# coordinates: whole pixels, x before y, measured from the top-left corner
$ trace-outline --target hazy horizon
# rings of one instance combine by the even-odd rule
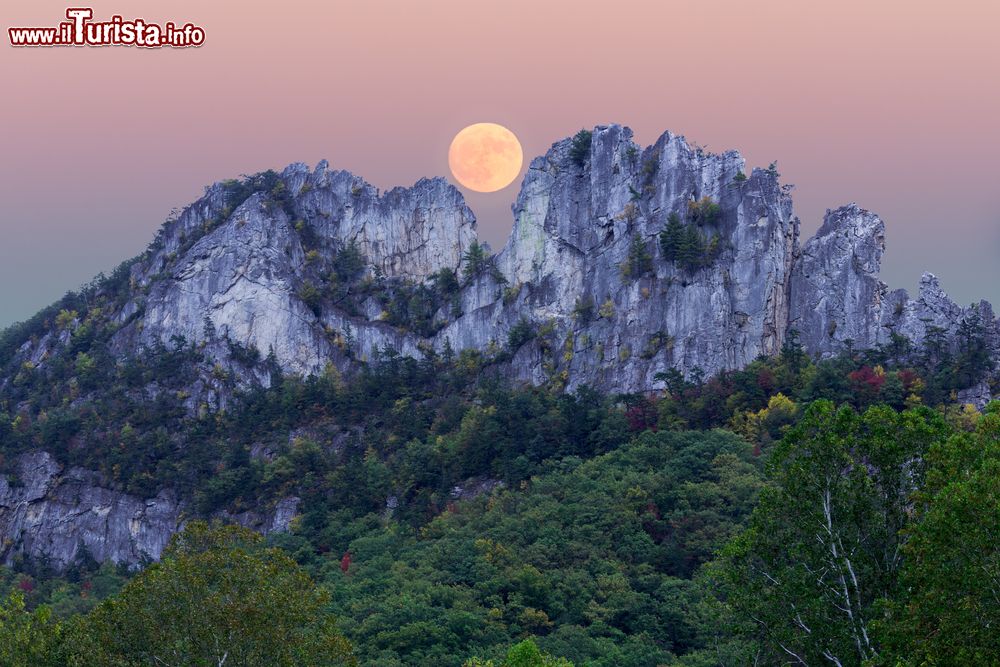
[[[744,3],[719,0],[616,3],[518,0],[497,6],[446,0],[430,3],[378,0],[366,4],[285,2],[280,13],[236,3],[115,1],[93,5],[97,20],[117,14],[157,21],[191,21],[205,27],[206,45],[196,49],[76,48],[24,49],[0,46],[0,83],[10,101],[0,112],[5,132],[0,170],[0,327],[26,318],[64,293],[143,250],[171,209],[188,205],[212,182],[298,161],[352,171],[383,190],[428,176],[448,176],[447,149],[453,134],[470,122],[500,122],[518,135],[528,164],[554,142],[584,127],[613,123],[630,126],[643,147],[668,129],[716,152],[739,149],[752,168],[777,160],[783,181],[797,186],[793,196],[805,239],[819,227],[824,211],[853,201],[881,215],[887,227],[882,279],[913,293],[924,270],[938,274],[943,288],[962,305],[984,297],[1000,305],[1000,189],[995,186],[995,155],[1000,154],[1000,88],[995,83],[1000,44],[992,37],[1000,6],[961,0],[944,9],[925,3],[848,1],[824,7],[786,0]],[[509,231],[520,181],[494,194],[463,193],[479,221],[480,234],[498,251]],[[53,26],[63,18],[66,4],[43,0],[4,11],[4,26]]]

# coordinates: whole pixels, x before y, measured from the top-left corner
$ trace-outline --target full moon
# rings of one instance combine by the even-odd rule
[[[463,186],[478,192],[495,192],[509,185],[517,176],[522,165],[523,155],[521,146],[516,136],[508,128],[492,123],[476,123],[461,130],[454,138],[450,146],[448,156],[450,168],[454,176]]]

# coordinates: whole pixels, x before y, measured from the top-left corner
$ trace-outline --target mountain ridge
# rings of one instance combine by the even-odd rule
[[[853,203],[828,212],[817,234],[800,246],[798,218],[793,216],[788,186],[779,185],[777,171],[758,169],[744,176],[745,161],[736,150],[714,155],[688,145],[684,137],[667,132],[645,149],[633,143],[630,129],[611,124],[592,131],[585,163],[575,164],[569,155],[574,139],[564,139],[531,162],[512,209],[515,220],[508,241],[492,260],[493,270],[469,278],[460,288],[461,315],[437,308],[434,335],[413,335],[403,326],[384,327],[381,306],[369,299],[348,317],[320,294],[318,313],[297,292],[306,283],[322,288],[326,280],[309,267],[350,244],[355,245],[366,263],[362,273],[392,280],[426,281],[442,269],[461,272],[464,254],[475,240],[475,218],[458,189],[439,177],[381,193],[348,171],[330,171],[324,159],[313,169],[295,162],[264,183],[225,181],[208,186],[205,195],[167,223],[129,272],[130,289],[150,293],[130,298],[116,315],[115,351],[124,356],[177,335],[202,343],[206,320],[235,343],[274,353],[285,372],[318,373],[331,358],[344,367],[327,333],[359,327],[357,358],[370,358],[378,347],[390,346],[405,354],[418,355],[421,342],[440,351],[446,339],[454,349],[497,347],[523,315],[538,325],[555,318],[559,334],[599,338],[628,369],[615,377],[594,376],[568,362],[568,387],[588,384],[616,391],[648,390],[655,374],[667,367],[711,373],[738,368],[759,354],[774,354],[794,327],[809,353],[830,354],[850,339],[859,348],[885,343],[893,330],[920,342],[928,319],[952,333],[965,312],[946,296],[931,273],[924,276],[916,301],[901,290],[890,291],[878,277],[885,239],[882,219]],[[664,262],[657,239],[671,213],[687,218],[698,201],[720,208],[696,224],[704,235],[716,233],[724,247],[712,261],[689,271]],[[622,333],[632,320],[652,334],[664,330],[672,348],[648,365],[629,360],[649,342]],[[570,322],[578,299],[625,310],[625,316],[595,318],[612,321],[612,327],[578,326]],[[645,242],[651,264],[634,277],[622,276],[631,240]],[[537,362],[523,359],[514,364],[514,378],[538,383],[545,380]],[[654,307],[640,302],[658,291],[666,303]],[[558,283],[561,293],[541,297],[543,286]],[[602,362],[602,355],[576,348],[591,362]],[[21,357],[39,360],[38,350],[21,349]],[[831,303],[830,286],[848,296]],[[710,328],[723,334],[707,341],[703,337]],[[679,282],[682,295],[668,293]],[[525,287],[531,296],[517,299]]]
[[[464,356],[488,364],[509,381],[571,391],[588,386],[607,393],[654,392],[666,371],[701,377],[740,368],[796,339],[812,355],[901,344],[955,346],[961,327],[980,326],[994,362],[1000,345],[1000,328],[987,301],[963,309],[950,300],[932,274],[925,274],[915,299],[877,278],[886,241],[883,221],[854,203],[829,211],[816,235],[801,245],[790,193],[773,167],[744,173],[745,162],[737,151],[711,154],[668,132],[647,148],[634,144],[629,128],[607,124],[559,141],[531,162],[513,207],[514,225],[504,248],[490,257],[475,238],[475,217],[459,190],[440,177],[382,193],[352,173],[294,163],[283,170],[212,184],[201,198],[167,221],[145,253],[72,299],[51,307],[26,327],[8,329],[0,355],[0,403],[16,423],[43,419],[44,412],[24,399],[23,386],[44,386],[75,411],[102,389],[85,381],[95,364],[140,365],[131,394],[139,403],[171,394],[194,416],[225,410],[241,390],[269,385],[283,375],[349,374],[388,351],[417,359]],[[0,534],[11,541],[4,562],[19,552],[66,566],[82,544],[100,557],[133,564],[157,554],[184,516],[183,501],[108,489],[108,483],[30,452],[18,462],[29,490],[0,483]],[[294,514],[297,498],[288,495],[271,508],[259,508],[232,518],[264,530],[284,530]],[[955,398],[981,406],[991,397],[988,378],[977,378]],[[141,368],[162,359],[188,369],[171,383]],[[68,365],[76,372],[64,385],[51,379]],[[80,490],[70,497],[57,491],[66,479]],[[187,349],[198,351],[200,362],[185,361]]]

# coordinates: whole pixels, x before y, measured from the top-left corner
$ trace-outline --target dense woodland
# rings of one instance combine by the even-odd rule
[[[182,342],[103,372],[100,391],[83,408],[61,404],[40,385],[21,385],[37,411],[2,416],[4,455],[42,446],[67,463],[96,467],[122,490],[145,494],[169,485],[191,496],[200,516],[258,507],[293,493],[303,499],[291,532],[262,540],[245,531],[196,523],[174,541],[161,563],[138,574],[87,560],[58,577],[41,563],[20,562],[2,575],[10,593],[0,613],[0,655],[6,664],[208,665],[225,664],[495,665],[994,664],[1000,649],[991,625],[1000,615],[993,579],[1000,576],[1000,488],[1000,410],[977,411],[953,405],[954,391],[985,368],[973,337],[953,349],[913,350],[904,345],[817,361],[804,354],[792,339],[780,355],[710,379],[663,374],[663,389],[650,395],[603,396],[584,387],[573,393],[510,386],[491,374],[489,360],[471,356],[414,360],[387,352],[350,379],[331,371],[308,379],[275,377],[274,386],[244,395],[227,411],[190,414],[177,393],[164,391],[151,403],[128,389],[140,383],[182,388],[198,365],[198,349]],[[275,453],[265,458],[250,455],[262,441]],[[89,443],[84,451],[66,445],[78,437]],[[169,628],[156,643],[147,628]],[[86,381],[75,365],[68,380]]]

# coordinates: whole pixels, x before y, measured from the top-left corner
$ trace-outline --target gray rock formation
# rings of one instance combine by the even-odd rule
[[[4,536],[0,550],[0,562],[11,566],[19,557],[46,564],[57,570],[62,570],[78,561],[85,551],[98,562],[110,561],[132,566],[158,559],[173,533],[183,526],[186,504],[167,489],[148,499],[109,489],[97,473],[77,468],[64,469],[47,452],[37,451],[20,455],[15,480],[0,475],[0,535]],[[299,498],[283,498],[270,511],[262,513],[247,512],[236,516],[219,516],[266,533],[286,530],[296,513]]]
[[[349,172],[293,164],[231,209],[232,182],[218,184],[166,225],[146,255],[132,267],[132,296],[118,312],[114,349],[123,357],[178,335],[198,343],[242,384],[267,383],[267,374],[234,363],[224,339],[273,357],[287,373],[314,374],[331,362],[345,371],[387,347],[413,357],[430,348],[497,352],[507,346],[509,332],[523,320],[537,335],[510,353],[509,376],[530,383],[556,382],[571,389],[584,383],[606,391],[638,391],[655,387],[654,374],[669,368],[708,374],[743,366],[757,356],[777,352],[792,328],[810,353],[829,356],[850,342],[857,349],[883,344],[895,333],[919,343],[933,326],[953,337],[967,312],[947,298],[932,275],[925,276],[916,300],[901,290],[892,292],[877,278],[886,238],[880,217],[853,204],[829,212],[817,234],[800,248],[791,198],[774,171],[757,169],[744,176],[745,162],[736,151],[713,155],[668,132],[644,150],[634,143],[630,129],[615,125],[598,127],[574,158],[573,139],[562,140],[531,164],[513,208],[515,222],[509,240],[486,271],[464,283],[454,302],[439,309],[433,336],[386,323],[380,300],[370,296],[355,312],[326,297],[335,254],[352,244],[365,258],[369,284],[422,284],[441,269],[460,270],[463,255],[475,240],[475,219],[458,191],[439,177],[382,194]],[[672,214],[695,229],[708,249],[704,262],[687,264],[665,257],[657,237]],[[38,364],[67,340],[66,331],[24,344],[23,357]],[[206,378],[202,394],[222,391]],[[989,309],[990,331],[998,329]]]
[[[835,354],[850,346],[856,349],[867,349],[889,344],[896,335],[916,345],[922,344],[935,329],[945,347],[955,352],[960,329],[965,321],[979,320],[985,328],[987,345],[995,358],[1000,350],[1000,327],[989,303],[984,301],[965,308],[959,306],[943,291],[936,276],[927,272],[922,276],[917,296],[913,299],[902,289],[891,291],[878,277],[885,241],[884,223],[878,216],[853,204],[826,213],[823,225],[800,251],[790,279],[791,291],[788,327],[798,332],[800,341],[808,352],[822,356]],[[958,400],[982,406],[988,401],[988,384],[979,383],[960,396]]]
[[[710,373],[737,367],[780,348],[788,317],[788,284],[799,226],[791,213],[791,200],[772,173],[758,169],[743,181],[744,160],[735,151],[716,156],[690,146],[682,137],[667,133],[644,151],[634,144],[629,129],[613,126],[595,128],[586,162],[577,165],[570,156],[573,140],[559,142],[544,156],[533,160],[514,207],[515,224],[510,239],[495,261],[513,298],[497,299],[495,292],[476,284],[463,295],[464,315],[439,333],[458,348],[484,348],[493,340],[503,345],[510,327],[525,317],[551,333],[516,354],[512,364],[514,376],[534,383],[562,375],[570,388],[583,384],[616,391],[635,391],[654,387],[654,373],[673,367]],[[717,237],[717,254],[707,265],[689,270],[663,258],[658,236],[672,213],[687,221],[699,203],[714,202],[720,209],[695,226],[706,242]],[[648,254],[648,267],[632,268],[629,256],[638,247]],[[543,354],[546,345],[557,353]]]
[[[417,354],[413,341],[377,321],[356,321],[334,308],[318,314],[303,299],[302,285],[320,282],[319,268],[332,252],[354,243],[374,273],[389,278],[423,280],[442,268],[458,269],[463,253],[475,239],[475,219],[458,190],[441,179],[423,179],[411,188],[396,188],[383,195],[362,180],[344,171],[329,172],[324,160],[311,174],[304,164],[292,164],[281,173],[280,187],[294,204],[284,209],[262,192],[255,192],[231,212],[226,206],[225,185],[216,184],[174,222],[166,225],[148,257],[133,268],[134,289],[149,293],[127,305],[118,316],[123,326],[115,341],[122,354],[134,354],[139,347],[180,335],[189,341],[205,341],[207,322],[222,336],[267,354],[271,350],[285,371],[304,374],[321,370],[334,354],[329,330],[341,330],[352,324],[362,328],[360,356],[370,355],[376,347],[391,346],[404,353]],[[318,242],[312,254],[304,248],[305,230]],[[214,352],[224,357],[224,347]]]
[[[65,471],[47,452],[32,452],[22,456],[17,467],[17,483],[13,486],[8,479],[0,477],[0,532],[4,537],[2,563],[10,565],[18,555],[47,563],[58,570],[76,562],[84,548],[96,561],[135,564],[158,558],[173,533],[180,526],[180,504],[172,492],[164,491],[152,499],[143,499],[105,489],[95,473],[75,468]]]
[[[490,357],[514,380],[573,389],[584,384],[606,391],[645,391],[658,387],[655,374],[673,368],[690,375],[740,368],[760,355],[778,352],[793,328],[809,354],[832,356],[849,344],[862,349],[906,339],[954,348],[961,329],[976,319],[985,326],[993,355],[1000,347],[1000,328],[988,302],[962,309],[947,297],[933,275],[925,274],[916,297],[890,290],[878,277],[886,233],[880,217],[853,204],[828,212],[817,234],[800,247],[790,194],[773,169],[746,171],[739,153],[711,154],[668,132],[646,149],[634,144],[630,129],[612,125],[595,128],[591,135],[560,141],[531,163],[513,207],[514,227],[505,247],[474,275],[463,277],[463,256],[475,241],[475,219],[459,191],[440,178],[383,193],[348,172],[293,164],[280,173],[212,185],[203,197],[166,223],[150,249],[131,266],[127,293],[101,314],[114,329],[110,349],[122,359],[179,336],[198,345],[208,359],[204,374],[190,389],[189,409],[224,405],[231,388],[270,382],[267,369],[240,359],[235,350],[252,350],[293,374],[319,373],[331,364],[346,373],[387,347],[416,358],[434,349],[470,350]],[[61,469],[49,455],[36,451],[20,459],[19,485],[0,478],[0,534],[5,538],[1,559],[7,563],[21,554],[65,567],[85,548],[97,559],[131,563],[158,556],[181,520],[183,503],[167,490],[148,500],[109,490],[93,472]],[[396,291],[430,285],[441,270],[457,272],[463,281],[422,328],[389,322],[385,309]],[[79,319],[22,342],[10,367],[44,368],[82,325]],[[270,510],[227,517],[266,532],[287,528],[299,501],[289,497]],[[364,277],[348,281],[339,262],[351,248],[361,253]],[[976,385],[957,397],[981,407],[990,397],[989,385]],[[660,234],[670,224],[677,233],[660,243]],[[1,393],[13,377],[0,377]],[[345,288],[359,297],[346,301]]]
[[[789,327],[800,332],[800,341],[808,351],[823,354],[839,352],[848,340],[861,349],[874,347],[883,340],[882,321],[887,288],[877,277],[885,246],[884,223],[877,215],[851,204],[827,213],[820,229],[804,246],[792,272]]]

